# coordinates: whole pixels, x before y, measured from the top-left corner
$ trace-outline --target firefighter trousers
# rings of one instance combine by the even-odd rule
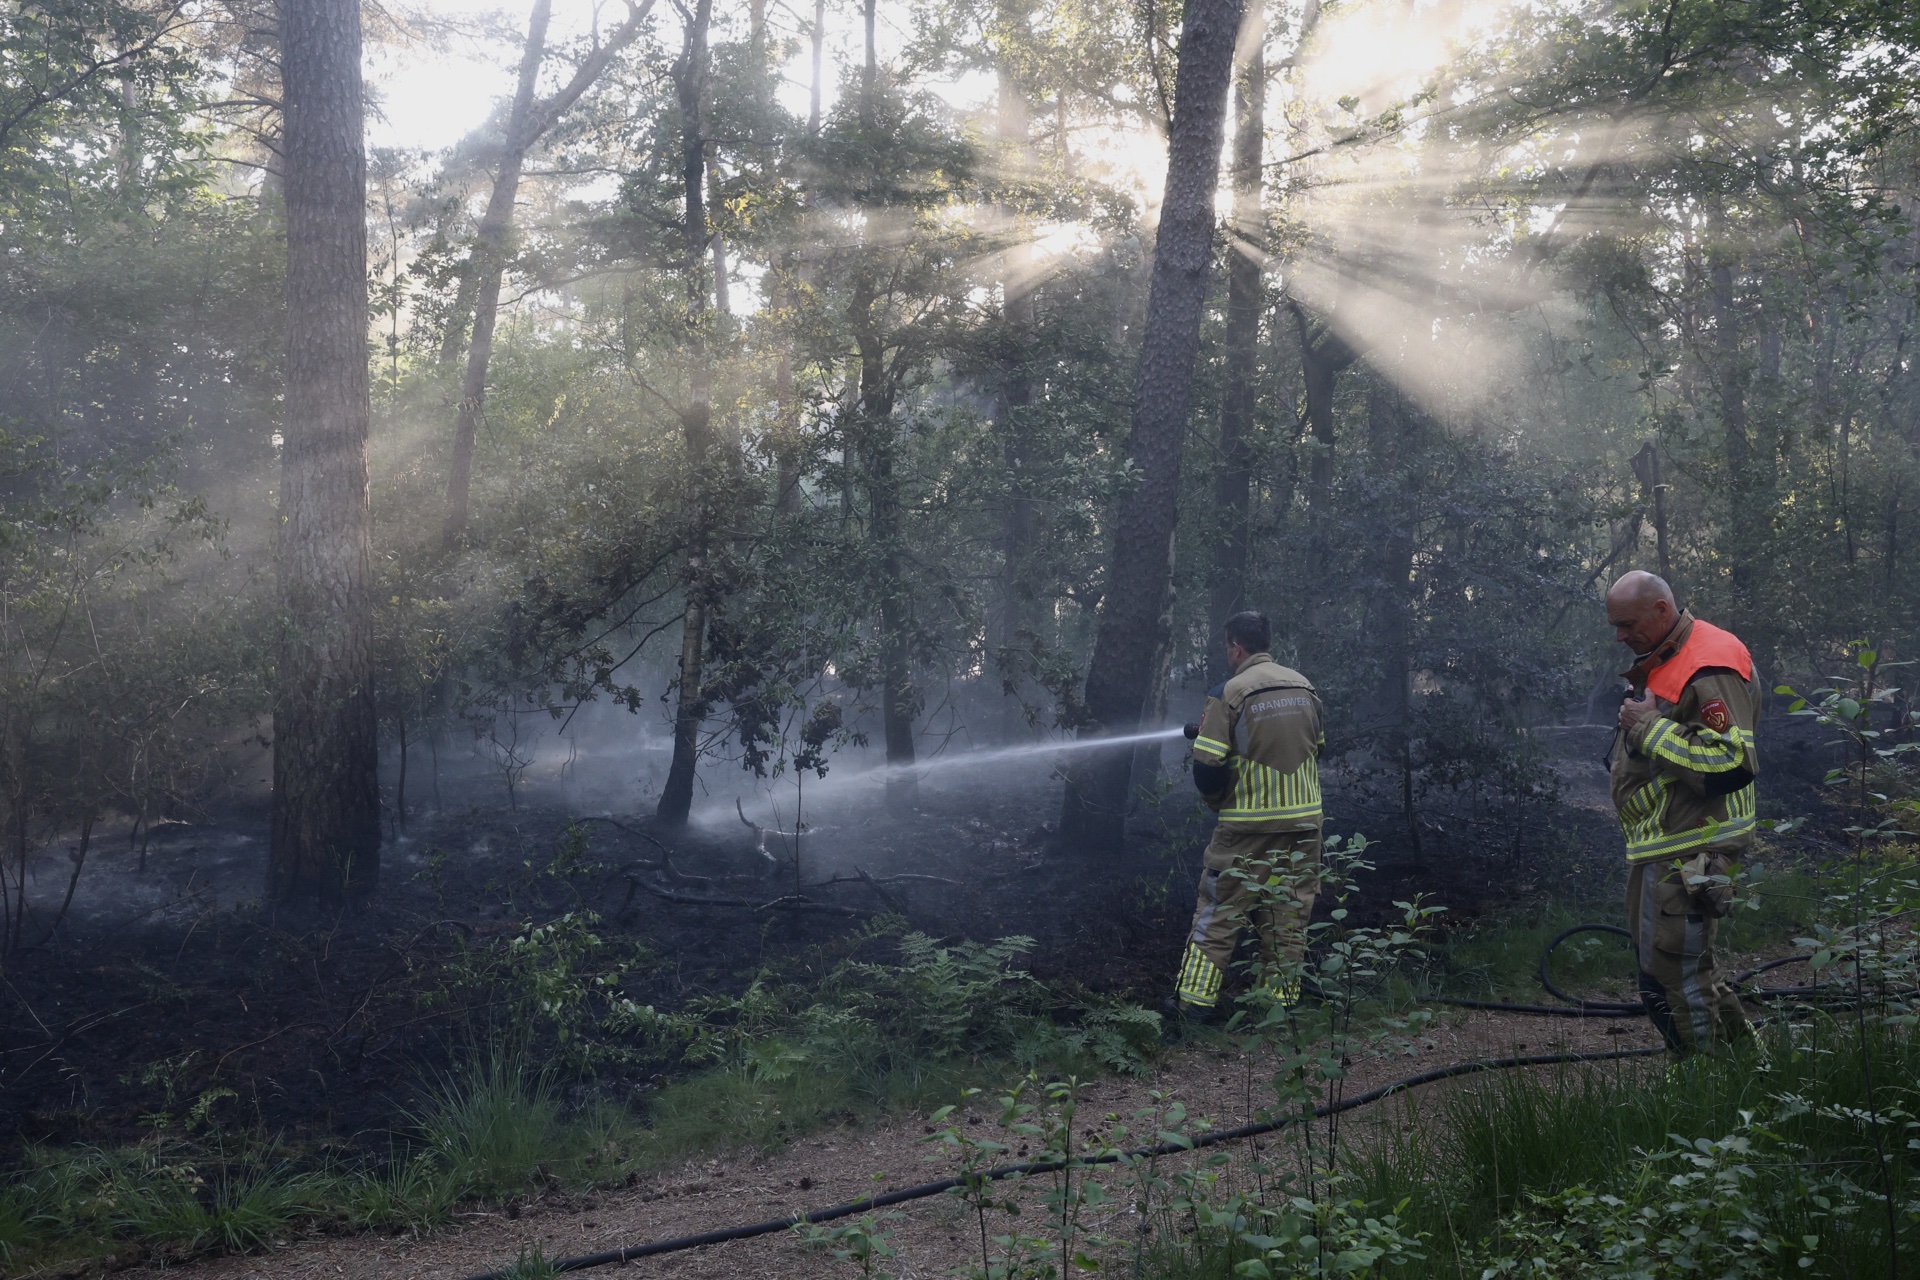
[[[1255,929],[1265,962],[1298,965],[1305,953],[1307,924],[1319,886],[1321,843],[1319,830],[1292,832],[1245,832],[1224,824],[1218,825],[1205,852],[1195,911],[1176,984],[1176,997],[1187,1005],[1209,1010],[1217,1004],[1228,966],[1245,926]],[[1297,974],[1281,984],[1284,990],[1297,997]]]
[[[1719,971],[1714,946],[1718,914],[1726,910],[1726,895],[1687,884],[1688,870],[1669,861],[1651,860],[1630,865],[1627,889],[1627,919],[1638,963],[1640,996],[1651,1020],[1673,1052],[1709,1051],[1747,1039],[1753,1034],[1737,995]],[[1725,875],[1726,857],[1712,854],[1691,864],[1695,874]]]

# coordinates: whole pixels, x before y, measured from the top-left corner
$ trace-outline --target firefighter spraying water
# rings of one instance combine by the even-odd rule
[[[1218,814],[1218,823],[1205,852],[1197,904],[1177,979],[1172,1012],[1182,1020],[1207,1022],[1217,1008],[1225,972],[1244,927],[1254,928],[1271,972],[1283,972],[1271,963],[1301,960],[1306,926],[1318,889],[1322,812],[1317,760],[1324,740],[1321,704],[1309,680],[1270,657],[1271,626],[1264,614],[1242,611],[1224,625],[1226,652],[1233,676],[1209,692],[1202,720],[1192,731],[1192,778],[1204,801]],[[1277,869],[1292,872],[1290,889],[1276,896],[1267,883]],[[1298,979],[1284,979],[1276,995],[1285,1003],[1299,999]]]

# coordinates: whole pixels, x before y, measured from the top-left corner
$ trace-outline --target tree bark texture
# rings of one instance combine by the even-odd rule
[[[1258,345],[1266,248],[1262,169],[1266,88],[1264,7],[1258,2],[1248,16],[1244,38],[1251,44],[1235,91],[1234,190],[1227,249],[1228,301],[1225,340],[1225,384],[1220,417],[1219,462],[1215,477],[1215,517],[1218,522],[1214,549],[1210,623],[1216,624],[1245,608],[1252,481],[1250,439],[1253,429]],[[1215,644],[1209,650],[1210,678],[1217,682],[1228,678],[1223,645]]]
[[[1152,689],[1155,660],[1164,642],[1162,605],[1171,576],[1179,481],[1201,317],[1208,289],[1220,158],[1241,0],[1190,0],[1183,19],[1166,177],[1133,410],[1128,456],[1141,479],[1114,512],[1114,547],[1086,689],[1085,738],[1125,734],[1137,729]],[[1062,821],[1063,839],[1082,849],[1112,849],[1120,845],[1134,753],[1125,746],[1084,753],[1067,782]]]
[[[712,446],[711,399],[712,382],[711,327],[713,321],[705,270],[710,239],[705,194],[707,164],[703,125],[703,102],[709,68],[708,38],[713,0],[698,0],[688,18],[682,59],[676,71],[676,90],[681,119],[688,384],[688,402],[681,414],[689,477],[689,552],[683,576],[686,597],[670,770],[656,811],[661,821],[678,824],[689,816],[698,760],[700,728],[707,708],[703,688],[705,633],[712,585],[708,561],[710,533],[709,493]]]
[[[277,657],[268,897],[277,902],[338,905],[362,899],[374,889],[379,870],[380,808],[377,774],[377,717],[373,693],[367,438],[370,414],[360,11],[356,0],[306,0],[283,7],[287,323],[278,570],[283,619]]]

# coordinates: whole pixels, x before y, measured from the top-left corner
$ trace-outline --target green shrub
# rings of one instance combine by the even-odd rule
[[[1646,1061],[1503,1073],[1432,1099],[1409,1099],[1402,1122],[1391,1127],[1357,1162],[1359,1193],[1371,1201],[1407,1202],[1406,1219],[1433,1241],[1433,1275],[1476,1280],[1485,1268],[1519,1259],[1502,1241],[1525,1242],[1549,1258],[1557,1234],[1574,1250],[1604,1240],[1622,1256],[1692,1232],[1729,1250],[1751,1229],[1781,1249],[1779,1274],[1848,1277],[1885,1271],[1885,1222],[1874,1129],[1897,1154],[1888,1169],[1894,1202],[1911,1206],[1920,1162],[1910,1082],[1920,1077],[1920,1040],[1898,1023],[1870,1027],[1865,1058],[1854,1026],[1815,1015],[1797,1026],[1768,1029],[1771,1069],[1757,1071],[1748,1057],[1689,1059],[1669,1069]],[[1738,1220],[1713,1218],[1677,1178],[1702,1186],[1716,1178],[1736,1183]],[[1869,1063],[1878,1080],[1899,1082],[1899,1106],[1882,1105],[1876,1125],[1861,1109]],[[1806,1269],[1797,1262],[1807,1236],[1820,1237],[1819,1250]],[[1759,1154],[1736,1160],[1732,1137],[1757,1147]],[[1544,1265],[1514,1275],[1584,1274]],[[1694,1157],[1719,1161],[1701,1177]],[[1810,1169],[1830,1178],[1816,1186],[1802,1176]]]
[[[1808,1177],[1795,1162],[1796,1153],[1768,1132],[1750,1125],[1724,1139],[1677,1139],[1620,1179],[1619,1194],[1577,1187],[1552,1195],[1529,1195],[1522,1210],[1503,1218],[1480,1263],[1482,1277],[1579,1275],[1597,1280],[1639,1280],[1677,1273],[1741,1280],[1793,1272],[1813,1265],[1821,1238],[1816,1232],[1782,1233],[1787,1221],[1804,1228],[1856,1204],[1832,1199],[1832,1192],[1858,1191]]]

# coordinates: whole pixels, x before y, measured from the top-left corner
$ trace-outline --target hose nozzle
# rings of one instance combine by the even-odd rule
[[[1199,723],[1189,723],[1183,725],[1183,733],[1185,738],[1190,741],[1196,740],[1199,735],[1200,728]]]

